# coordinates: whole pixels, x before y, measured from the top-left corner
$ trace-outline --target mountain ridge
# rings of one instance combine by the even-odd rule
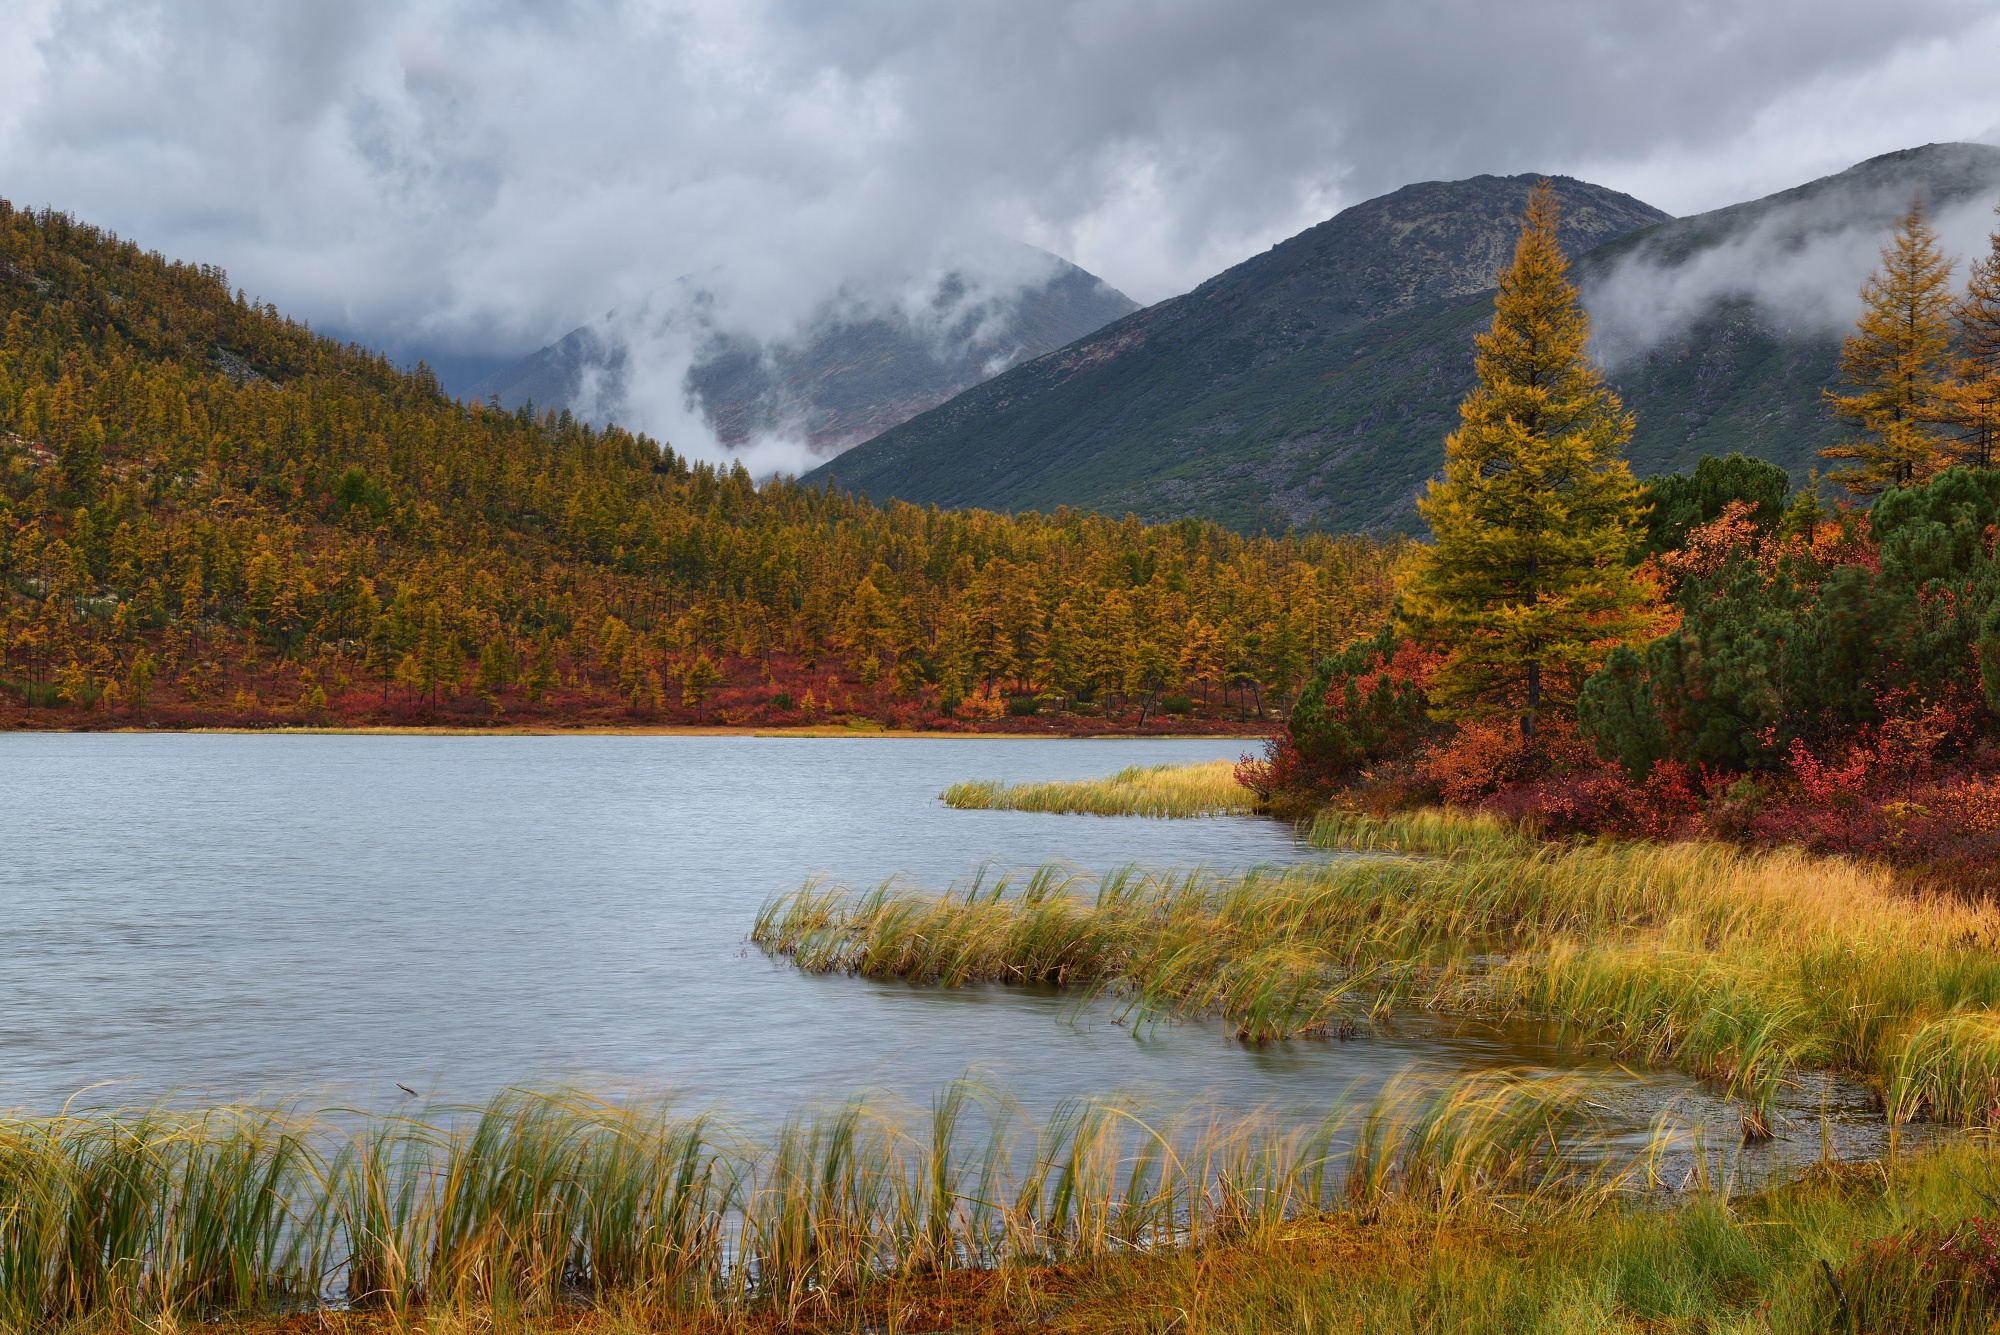
[[[1090,423],[1099,437],[1119,431],[1117,420],[1103,421],[1102,403],[1113,399],[1163,418],[1223,392],[1269,367],[1360,326],[1485,289],[1512,248],[1512,232],[1537,174],[1417,184],[1362,202],[1177,296],[1122,318],[1062,349],[1011,369],[809,473],[808,481],[835,479],[879,495],[883,486],[906,499],[958,505],[976,493],[988,504],[1045,507],[1063,502],[1061,483],[1031,459],[1020,459],[1024,476],[1051,479],[1047,487],[925,487],[917,472],[940,439],[1052,393],[1063,399],[1057,414],[1072,424]],[[1561,176],[1549,178],[1565,206],[1561,235],[1566,252],[1578,253],[1607,238],[1666,220],[1670,215],[1619,192]],[[1037,430],[1050,440],[1051,468],[1083,466],[1072,456],[1092,439],[1084,430],[1063,431],[1036,407]],[[1176,367],[1166,383],[1150,383],[1146,370],[1173,357],[1176,347],[1195,348],[1193,364]],[[987,451],[984,476],[1004,466],[1005,451]],[[1006,442],[1042,454],[1012,433]]]
[[[1152,307],[973,389],[808,474],[807,480],[925,503],[1030,509],[1065,505],[1164,520],[1197,513],[1242,528],[1308,528],[1416,532],[1415,493],[1442,462],[1442,441],[1472,380],[1472,338],[1491,314],[1491,289],[1455,294],[1445,273],[1443,294],[1303,339],[1260,360],[1242,354],[1226,383],[1209,372],[1232,351],[1219,340],[1180,351],[1131,331],[1162,323]],[[1840,330],[1828,307],[1789,317],[1757,286],[1759,262],[1782,279],[1791,267],[1871,262],[1883,229],[1921,187],[1942,207],[1960,208],[2000,194],[2000,150],[1982,145],[1930,145],[1882,156],[1784,192],[1684,219],[1658,218],[1574,251],[1587,304],[1602,306],[1609,276],[1675,269],[1686,307],[1665,321],[1660,305],[1637,309],[1641,339],[1607,375],[1640,420],[1629,454],[1639,472],[1683,470],[1700,454],[1740,450],[1773,460],[1802,480],[1838,427],[1821,411],[1819,389],[1837,380]],[[1701,263],[1719,256],[1740,261],[1748,277]],[[1859,277],[1818,286],[1847,301]]]

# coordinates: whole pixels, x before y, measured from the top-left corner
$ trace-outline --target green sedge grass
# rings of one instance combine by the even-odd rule
[[[342,1335],[715,1335],[791,1331],[1030,1330],[1072,1335],[1169,1329],[1224,1333],[1412,1330],[1471,1333],[1534,1331],[1744,1331],[1784,1335],[1861,1330],[1886,1333],[1990,1330],[1997,1312],[1982,1266],[2000,1179],[1989,1141],[1970,1137],[1891,1162],[1814,1169],[1795,1182],[1733,1200],[1701,1190],[1642,1204],[1620,1194],[1534,1197],[1517,1191],[1467,1200],[1449,1192],[1402,1191],[1268,1223],[1254,1209],[1232,1228],[1222,1207],[1200,1246],[1115,1246],[1093,1255],[877,1274],[857,1287],[803,1288],[797,1301],[677,1303],[641,1293],[613,1293],[538,1316],[502,1307],[437,1304],[404,1314],[371,1309],[322,1310],[279,1324],[266,1315],[221,1314],[221,1335],[270,1335],[274,1328]],[[81,1335],[163,1335],[186,1327],[167,1314],[99,1312],[69,1326]],[[1225,1141],[1218,1153],[1225,1173],[1250,1174]],[[1203,1163],[1182,1160],[1190,1175],[1202,1175]]]

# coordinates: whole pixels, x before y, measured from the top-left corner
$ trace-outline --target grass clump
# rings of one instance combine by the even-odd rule
[[[1931,1117],[1972,1124],[2000,1118],[2000,909],[1911,892],[1874,869],[1793,852],[1750,853],[1708,844],[1531,845],[1494,824],[1429,817],[1323,821],[1316,839],[1350,839],[1421,856],[1375,857],[1227,875],[1114,873],[1091,888],[1049,870],[1019,887],[978,885],[940,896],[892,884],[859,896],[813,887],[765,907],[752,939],[804,968],[954,985],[979,980],[1045,983],[1114,993],[1142,1014],[1220,1016],[1250,1041],[1322,1033],[1343,1018],[1410,1004],[1459,1014],[1555,1019],[1569,1037],[1720,1080],[1745,1101],[1747,1133],[1768,1131],[1761,1119],[1788,1070],[1842,1070],[1874,1085],[1893,1119]]]
[[[1989,1331],[2000,1302],[2000,1252],[1991,1202],[2000,1183],[1989,1144],[1970,1139],[1888,1164],[1816,1167],[1803,1180],[1733,1201],[1700,1192],[1642,1204],[1614,1192],[1526,1193],[1515,1187],[1442,1198],[1413,1185],[1391,1196],[1348,1198],[1335,1189],[1324,1207],[1281,1217],[1213,1215],[1197,1246],[1114,1245],[976,1264],[876,1268],[863,1282],[828,1281],[757,1300],[686,1301],[661,1291],[596,1293],[593,1301],[539,1309],[494,1302],[436,1300],[401,1312],[379,1304],[272,1317],[221,1311],[220,1335],[492,1335],[638,1335],[642,1332],[889,1331],[964,1330],[1082,1335],[1185,1329],[1219,1334],[1345,1330],[1516,1331],[1918,1332]],[[120,1335],[176,1329],[174,1322],[142,1308],[100,1310],[79,1327]],[[833,1151],[838,1138],[818,1142],[817,1198],[832,1205],[856,1176]],[[1141,1156],[1129,1153],[1106,1165],[1128,1171]],[[1105,1174],[1085,1171],[1071,1180],[1103,1183]],[[908,1199],[930,1199],[920,1182]]]
[[[1252,1237],[1332,1208],[1383,1211],[1407,1199],[1447,1213],[1505,1203],[1547,1214],[1597,1208],[1633,1171],[1576,1151],[1593,1137],[1588,1083],[1490,1073],[1444,1085],[1406,1079],[1366,1106],[1302,1125],[1266,1115],[1191,1114],[1157,1125],[1117,1102],[1073,1101],[1032,1125],[1005,1099],[961,1082],[940,1093],[926,1115],[850,1104],[759,1135],[647,1101],[617,1104],[574,1092],[507,1092],[481,1108],[443,1110],[437,1118],[322,1117],[265,1110],[85,1114],[0,1120],[0,1330],[24,1332],[104,1322],[148,1325],[315,1308],[332,1298],[356,1309],[434,1320],[470,1312],[555,1316],[583,1300],[705,1314],[772,1312],[800,1321],[885,1282],[963,1271],[1086,1262]]]
[[[1413,1330],[1448,1332],[1597,1331],[1891,1332],[1986,1331],[2000,1305],[1990,1243],[1994,1165],[1985,1149],[1964,1145],[1896,1165],[1817,1169],[1803,1181],[1733,1203],[1702,1195],[1659,1209],[1620,1207],[1557,1215],[1495,1211],[1434,1217],[1419,1207],[1391,1210],[1370,1218],[1342,1211],[1232,1246],[1163,1256],[1119,1257],[1078,1278],[1045,1328],[1062,1333],[1187,1327],[1217,1333]]]
[[[952,784],[939,797],[949,807],[966,810],[1013,810],[1034,812],[1182,818],[1250,813],[1256,795],[1235,781],[1233,762],[1217,761],[1190,765],[1131,766],[1101,780],[1053,781],[1010,785],[984,780]]]

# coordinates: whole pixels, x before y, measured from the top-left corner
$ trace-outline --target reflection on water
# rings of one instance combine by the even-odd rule
[[[1577,1061],[1576,1071],[1602,1079],[1592,1091],[1593,1135],[1579,1138],[1593,1155],[1609,1148],[1620,1163],[1646,1161],[1645,1169],[1634,1173],[1633,1186],[1669,1192],[1693,1189],[1733,1194],[1767,1185],[1813,1163],[1871,1160],[1922,1147],[1943,1130],[1930,1124],[1889,1127],[1875,1092],[1853,1080],[1821,1072],[1798,1072],[1778,1091],[1769,1114],[1769,1139],[1746,1140],[1740,1105],[1713,1083],[1696,1081],[1673,1071],[1639,1069],[1602,1059]]]
[[[1310,1041],[1246,1048],[1209,1023],[1121,1029],[1108,1009],[1020,988],[935,989],[802,975],[746,946],[745,934],[761,903],[816,876],[863,885],[900,873],[928,885],[1060,859],[1095,872],[1128,863],[1228,868],[1313,857],[1282,824],[1248,818],[1166,821],[945,810],[934,795],[952,780],[1086,778],[1127,766],[1235,757],[1244,742],[857,738],[160,736],[0,735],[0,809],[7,813],[0,869],[0,1103],[45,1112],[88,1085],[94,1099],[129,1103],[168,1094],[229,1099],[309,1089],[388,1111],[413,1087],[422,1099],[478,1100],[507,1083],[576,1081],[653,1087],[759,1119],[870,1088],[917,1100],[969,1069],[1038,1115],[1068,1096],[1120,1092],[1164,1105],[1192,1096],[1320,1114],[1415,1064],[1446,1071],[1591,1065],[1531,1030],[1408,1015],[1348,1042]],[[1783,1137],[1745,1162],[1819,1158],[1823,1118],[1835,1154],[1873,1153],[1881,1126],[1867,1095],[1839,1086],[1824,1100],[1793,1092]],[[1638,1132],[1668,1106],[1732,1146],[1733,1112],[1687,1080],[1658,1073],[1619,1080],[1613,1113]]]

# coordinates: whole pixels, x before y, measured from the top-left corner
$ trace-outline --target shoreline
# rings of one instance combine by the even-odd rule
[[[0,729],[0,735],[144,735],[167,736],[220,735],[439,736],[655,736],[797,738],[1059,741],[1149,740],[1168,741],[1229,740],[1256,743],[1268,740],[1269,733],[1118,732],[1042,734],[1002,731],[947,731],[923,729],[808,727],[785,729],[751,726],[699,725],[618,726],[581,725],[569,727],[534,725],[483,727],[434,727],[384,725],[346,728],[321,726],[223,727],[166,728],[122,727],[47,729]]]

